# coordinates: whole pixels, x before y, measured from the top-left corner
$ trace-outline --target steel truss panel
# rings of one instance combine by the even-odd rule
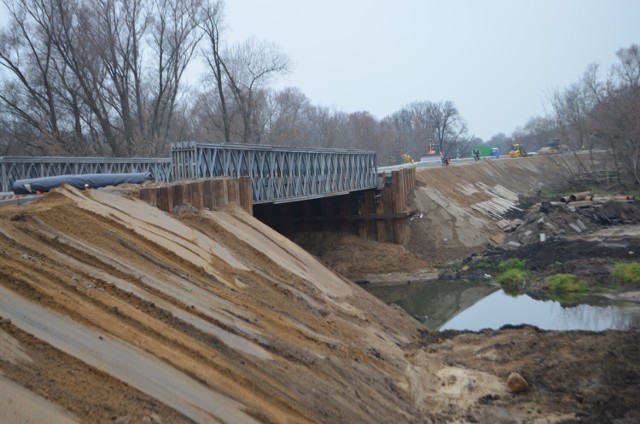
[[[310,149],[260,145],[234,144],[199,144],[188,142],[172,144],[170,158],[110,158],[88,157],[0,157],[0,192],[10,192],[14,180],[74,174],[123,173],[151,172],[156,180],[168,182],[179,180],[226,176],[231,177],[248,176],[252,177],[253,203],[282,202],[310,199],[377,187],[377,171],[376,156],[374,152],[360,150]]]
[[[14,180],[64,175],[77,174],[115,173],[128,173],[151,172],[156,180],[168,182],[172,180],[171,169],[171,158],[110,158],[88,157],[40,157],[18,156],[16,157],[0,157],[0,191],[5,192],[11,191]]]
[[[377,186],[377,168],[375,152],[360,150],[312,149],[292,148],[276,146],[237,144],[198,144],[190,142],[172,144],[173,177],[177,180],[226,176],[231,177],[250,176],[252,180],[254,203],[281,202],[303,200],[374,188]]]

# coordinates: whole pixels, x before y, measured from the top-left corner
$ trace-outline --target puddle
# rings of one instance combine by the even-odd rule
[[[526,295],[512,296],[505,294],[498,286],[484,285],[476,285],[460,281],[430,281],[392,287],[367,287],[368,291],[386,303],[395,303],[432,330],[466,330],[497,329],[505,325],[531,324],[545,330],[569,331],[574,330],[601,331],[640,328],[640,304],[603,303],[596,306],[584,304],[572,307],[563,307],[559,302],[536,300]]]

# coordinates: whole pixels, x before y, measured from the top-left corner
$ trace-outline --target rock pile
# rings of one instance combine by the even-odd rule
[[[507,234],[506,248],[517,248],[523,245],[535,242],[540,242],[568,235],[588,234],[604,226],[640,223],[640,207],[628,196],[585,196],[582,192],[575,195],[565,197],[559,202],[546,201],[533,205],[521,218],[503,219],[499,223]]]

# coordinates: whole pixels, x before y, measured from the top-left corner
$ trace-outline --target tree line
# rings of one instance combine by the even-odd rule
[[[168,156],[171,142],[190,140],[201,142],[253,143],[274,145],[365,149],[377,152],[380,164],[398,163],[404,152],[417,159],[432,150],[447,157],[469,156],[472,147],[484,141],[469,134],[465,120],[451,101],[422,101],[409,103],[400,110],[380,120],[365,111],[346,113],[313,104],[297,87],[273,90],[272,81],[290,71],[290,59],[275,43],[253,39],[230,44],[224,19],[225,0],[4,0],[10,20],[0,31],[0,155],[113,156],[117,157]],[[508,136],[500,133],[485,142],[506,152],[514,141],[523,143],[531,152],[558,138],[575,149],[604,149],[613,153],[616,166],[640,183],[640,87],[640,55],[637,44],[617,51],[618,62],[603,76],[597,65],[590,66],[580,81],[556,92],[550,100],[552,113],[544,117],[535,117]],[[204,64],[200,80],[189,80],[187,70],[197,63]]]
[[[297,88],[271,89],[273,80],[289,71],[291,61],[275,44],[254,39],[235,44],[227,43],[223,0],[6,0],[9,22],[0,32],[0,155],[143,156],[167,156],[171,142],[180,141],[251,143],[278,145],[369,149],[377,152],[383,163],[396,163],[403,153],[418,157],[432,147],[446,155],[454,156],[466,151],[470,141],[464,120],[452,102],[415,102],[381,121],[367,112],[346,113],[315,105]],[[196,61],[202,61],[205,70],[200,81],[186,81],[185,71]]]
[[[640,185],[640,46],[633,44],[629,47],[620,49],[616,52],[617,62],[605,71],[597,64],[589,65],[580,80],[554,93],[549,100],[550,110],[547,116],[531,118],[523,127],[518,129],[510,136],[498,134],[487,142],[505,147],[513,143],[523,143],[531,152],[543,147],[553,140],[558,140],[567,145],[573,152],[584,151],[593,152],[598,150],[607,153],[620,178],[620,182],[624,184]],[[581,166],[580,172],[589,172],[598,168],[591,155],[586,159],[576,156]]]

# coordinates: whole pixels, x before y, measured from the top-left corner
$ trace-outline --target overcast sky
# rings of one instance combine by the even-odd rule
[[[291,72],[276,83],[275,88],[297,86],[314,104],[345,112],[368,111],[380,120],[414,101],[453,101],[468,125],[469,132],[485,140],[501,132],[509,135],[531,117],[545,115],[552,93],[578,81],[590,63],[600,64],[606,71],[616,60],[616,50],[640,43],[640,0],[227,0],[225,21],[230,41],[240,42],[250,37],[277,43],[293,62]],[[0,5],[0,23],[4,17],[4,7]],[[187,83],[197,84],[196,77]]]
[[[597,63],[608,69],[616,60],[616,50],[640,43],[640,0],[295,0],[226,0],[226,24],[233,41],[240,41],[249,37],[276,42],[292,61],[292,70],[276,87],[296,86],[316,105],[327,106],[343,112],[369,111],[380,120],[414,101],[435,101],[452,100],[468,124],[469,132],[486,140],[500,132],[509,135],[531,117],[544,115],[553,92],[578,81],[590,63]]]

